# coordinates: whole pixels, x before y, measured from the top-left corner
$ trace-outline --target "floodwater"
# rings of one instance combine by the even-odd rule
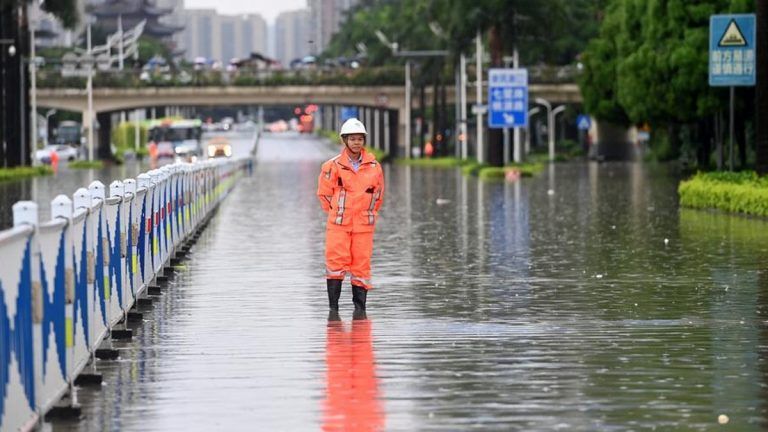
[[[115,344],[122,355],[120,361],[97,363],[106,381],[101,389],[81,389],[78,394],[85,417],[78,422],[56,422],[52,430],[340,430],[722,430],[754,431],[768,429],[768,222],[762,220],[678,209],[676,194],[677,174],[667,168],[633,164],[559,163],[535,178],[513,183],[484,183],[454,171],[385,165],[387,190],[376,237],[373,265],[375,289],[369,293],[367,320],[354,320],[348,281],[342,294],[341,321],[328,321],[323,259],[324,219],[315,195],[319,164],[334,153],[327,143],[296,136],[265,136],[259,144],[255,173],[236,187],[159,298],[146,312],[132,342]]]

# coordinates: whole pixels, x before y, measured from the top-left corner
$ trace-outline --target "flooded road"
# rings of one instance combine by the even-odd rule
[[[342,292],[341,321],[328,321],[323,259],[324,219],[315,195],[319,164],[335,153],[326,143],[299,136],[266,136],[260,141],[254,175],[239,182],[154,305],[147,309],[132,342],[115,344],[121,351],[120,361],[97,363],[105,378],[104,387],[79,391],[85,417],[79,422],[55,422],[54,430],[435,430],[717,430],[727,420],[726,430],[753,431],[768,429],[768,225],[767,221],[677,209],[676,176],[665,168],[631,164],[558,164],[536,178],[514,183],[485,183],[453,171],[385,165],[387,190],[376,234],[373,267],[375,289],[368,294],[368,320],[352,320],[351,292],[347,281]]]

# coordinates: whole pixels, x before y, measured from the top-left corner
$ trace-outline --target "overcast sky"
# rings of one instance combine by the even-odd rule
[[[215,9],[221,14],[229,14],[260,13],[270,24],[274,24],[275,17],[281,12],[305,8],[307,7],[307,0],[252,0],[248,1],[240,0],[184,0],[185,8],[190,9],[204,8]]]

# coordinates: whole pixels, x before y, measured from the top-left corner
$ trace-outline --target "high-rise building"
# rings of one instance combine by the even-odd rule
[[[238,55],[240,57],[247,57],[252,53],[259,53],[263,55],[267,55],[268,45],[268,30],[267,23],[261,15],[257,14],[248,14],[240,17],[241,22],[236,36],[241,45]]]
[[[359,0],[307,0],[311,15],[311,32],[312,42],[310,52],[313,54],[319,54],[327,47],[332,37],[338,30],[345,18],[345,12],[350,8],[358,4]]]
[[[185,30],[180,38],[181,46],[184,50],[184,57],[191,61],[196,57],[205,57],[209,59],[219,60],[226,63],[235,58],[246,58],[255,52],[265,54],[267,47],[267,23],[259,14],[237,15],[218,15],[214,9],[187,9],[184,13]]]
[[[192,60],[196,57],[204,57],[210,59],[221,59],[219,21],[219,17],[214,9],[188,9],[183,12],[185,25],[181,40],[186,59]]]
[[[310,12],[306,9],[291,11],[282,13],[277,17],[275,25],[275,56],[285,68],[290,65],[291,61],[302,58],[311,52],[310,19]]]

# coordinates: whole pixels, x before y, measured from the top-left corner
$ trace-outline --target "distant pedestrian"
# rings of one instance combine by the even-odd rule
[[[150,160],[150,166],[151,168],[155,168],[157,166],[158,152],[157,144],[153,141],[150,141],[147,145],[147,149]]]
[[[317,194],[323,210],[327,213],[326,232],[326,272],[329,306],[332,311],[337,311],[343,281],[347,272],[350,272],[354,306],[356,310],[363,311],[366,306],[367,291],[372,288],[370,262],[372,254],[374,230],[378,212],[383,200],[384,186],[383,172],[380,165],[372,154],[364,150],[367,134],[364,124],[357,119],[353,118],[346,121],[341,127],[340,136],[344,147],[339,155],[324,163],[319,176]]]
[[[55,174],[58,170],[59,160],[59,156],[55,149],[50,151],[50,160],[51,166]]]

